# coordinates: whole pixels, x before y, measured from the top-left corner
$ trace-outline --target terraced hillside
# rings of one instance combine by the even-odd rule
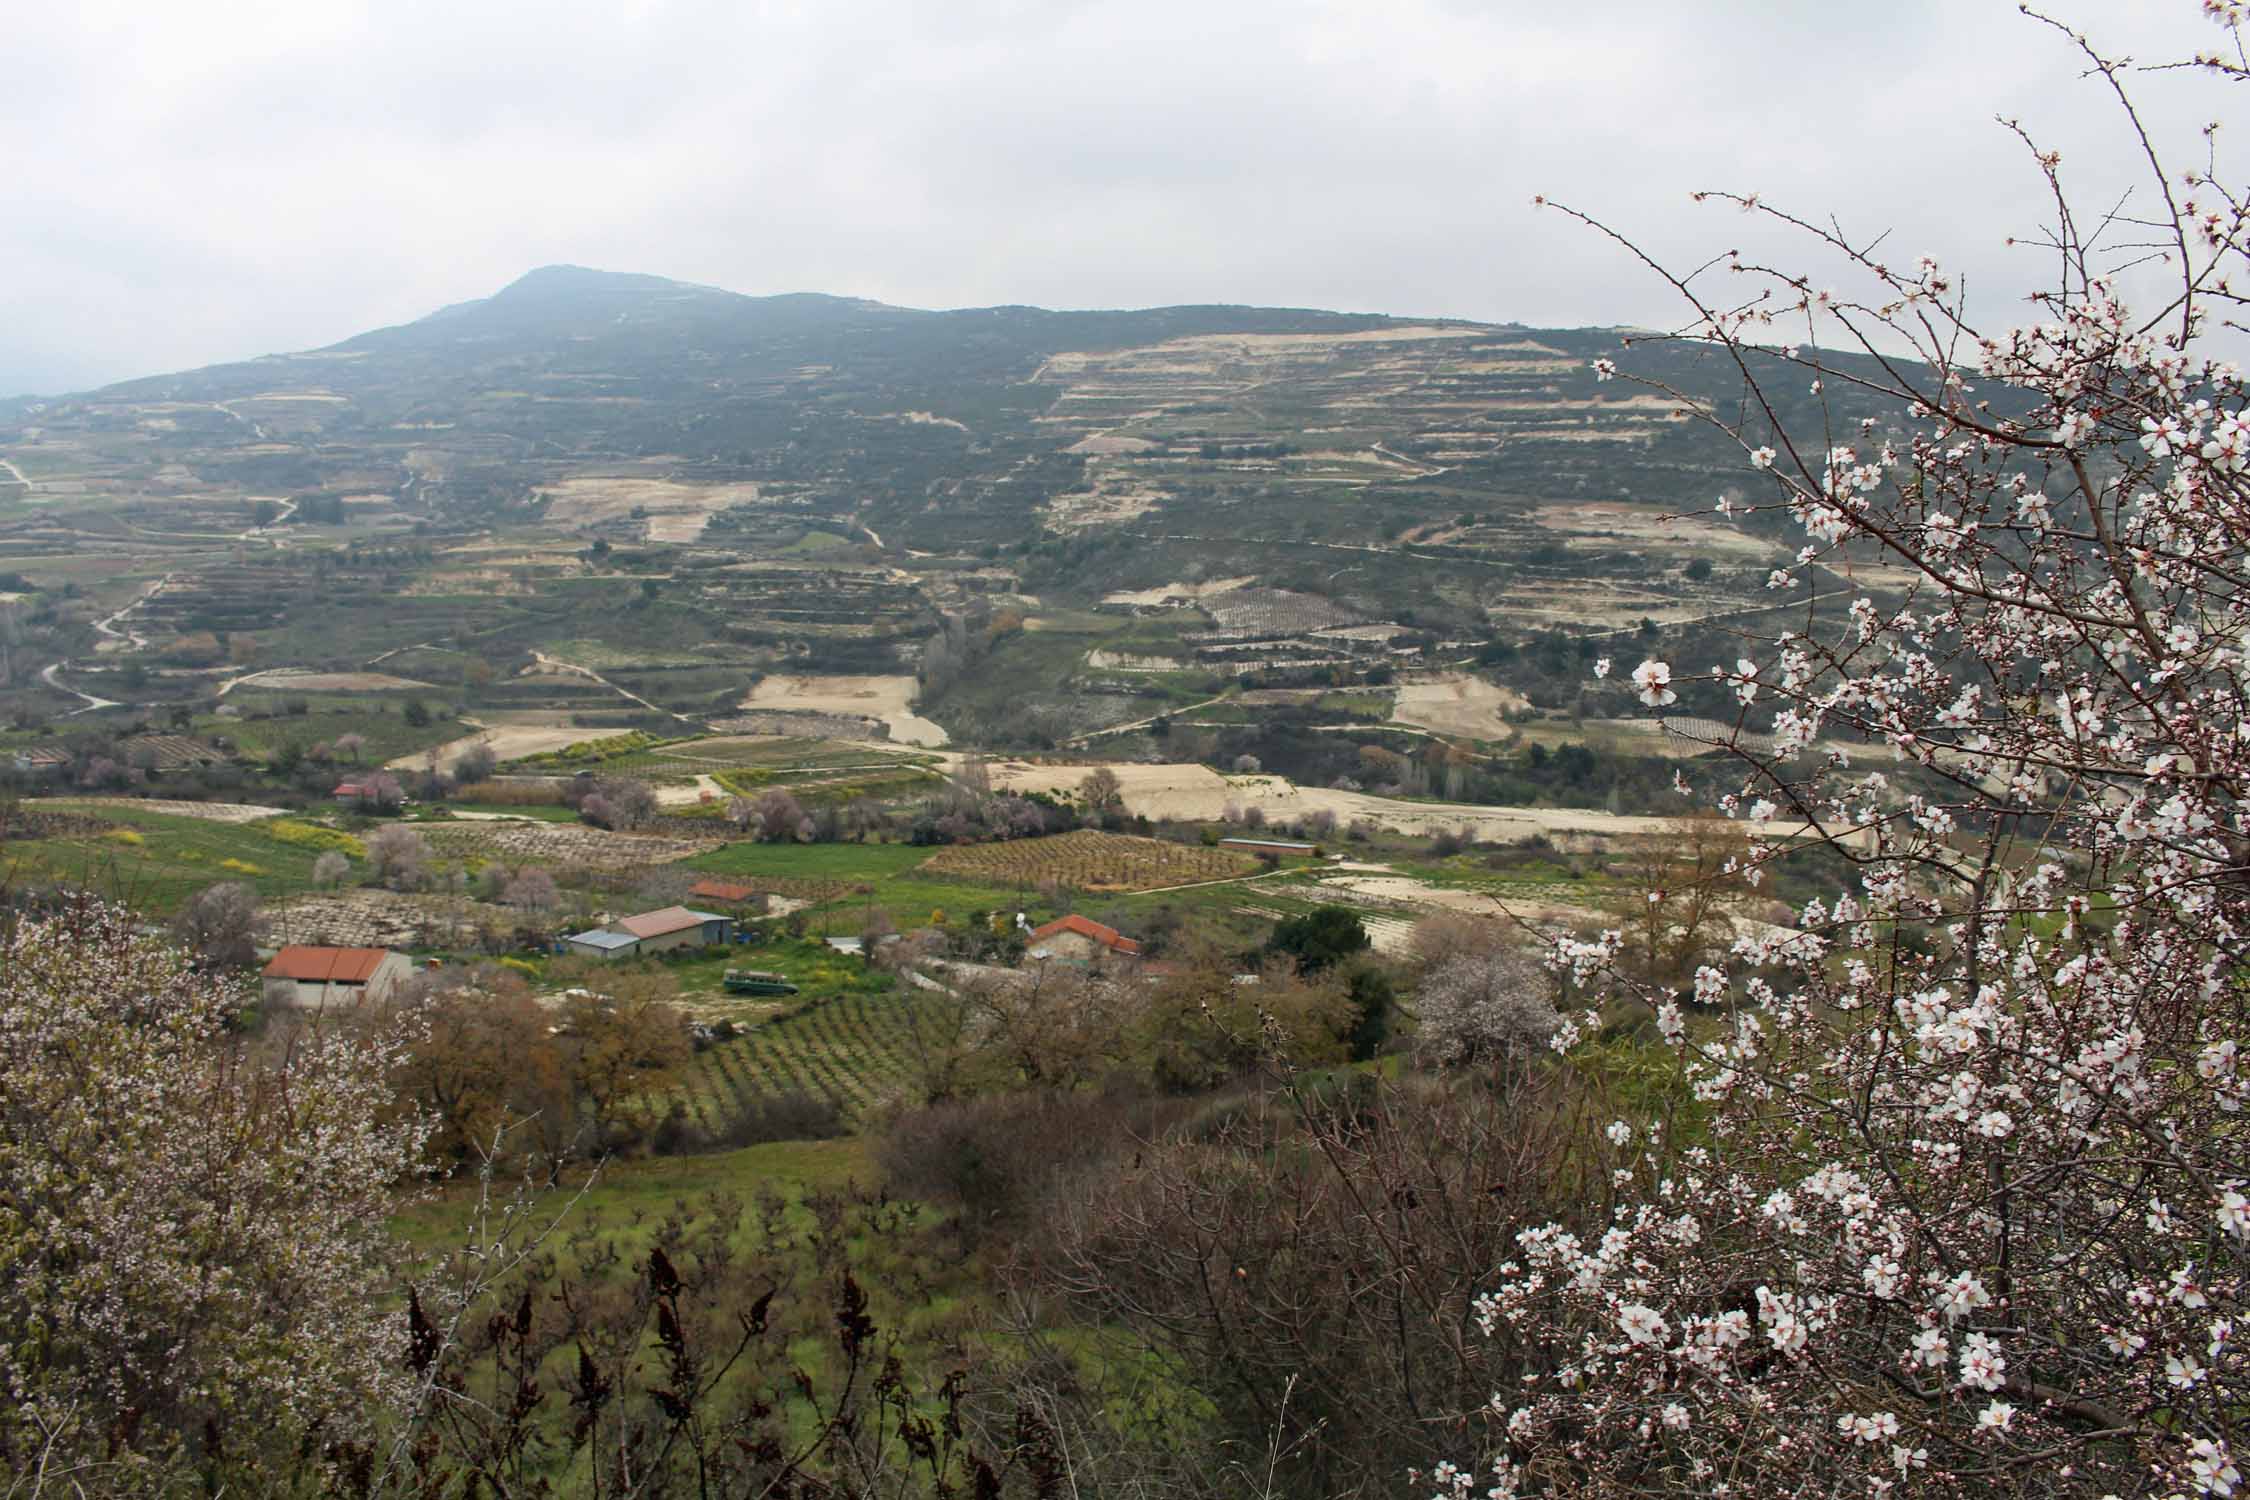
[[[1622,358],[1682,397],[1596,381],[1591,362],[1620,352],[1621,334],[1233,306],[1069,313],[1018,307],[929,312],[816,296],[769,298],[558,266],[487,297],[334,346],[0,407],[0,455],[24,481],[0,488],[0,577],[26,598],[0,709],[175,701],[200,683],[141,684],[129,667],[251,665],[356,672],[399,652],[448,652],[461,706],[608,722],[723,722],[763,675],[915,677],[924,736],[1058,742],[1151,718],[1217,680],[1278,671],[1356,673],[1478,646],[1497,632],[1610,631],[1699,619],[1756,595],[1779,556],[1764,519],[1668,521],[1666,512],[1742,492],[1742,457],[1687,412],[1736,400],[1738,376],[1694,344],[1639,343]],[[1104,607],[1119,596],[1169,601],[1170,628],[1134,625],[1168,606]]]

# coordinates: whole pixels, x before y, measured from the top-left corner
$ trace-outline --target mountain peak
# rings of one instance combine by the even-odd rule
[[[531,270],[495,293],[489,301],[516,300],[639,292],[718,291],[654,275],[606,271],[568,264],[552,264]]]

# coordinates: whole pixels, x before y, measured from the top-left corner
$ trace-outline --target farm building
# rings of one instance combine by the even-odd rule
[[[1105,925],[1074,913],[1038,927],[1030,933],[1025,956],[1035,959],[1059,959],[1067,962],[1092,963],[1106,958],[1137,959],[1141,951],[1140,944]]]
[[[749,906],[763,910],[766,904],[765,894],[753,885],[716,879],[705,879],[697,882],[690,888],[689,895],[693,898],[724,906],[740,907]]]
[[[573,954],[607,959],[630,956],[637,950],[639,940],[627,933],[603,929],[594,929],[567,936],[563,943]]]
[[[344,948],[290,945],[280,949],[262,972],[265,1003],[306,1008],[342,1008],[385,998],[415,970],[407,956],[382,948]]]
[[[15,751],[13,755],[13,769],[19,773],[34,775],[54,775],[67,771],[71,759],[66,752],[55,749],[34,747]]]
[[[369,784],[356,781],[341,781],[333,788],[332,797],[339,802],[356,802],[369,795]]]
[[[606,926],[566,937],[565,945],[576,953],[606,959],[647,955],[684,947],[724,945],[731,938],[732,920],[726,916],[674,906],[621,919]]]
[[[1279,856],[1313,856],[1317,851],[1317,846],[1310,843],[1242,837],[1228,837],[1220,840],[1219,847],[1253,853],[1269,853]]]

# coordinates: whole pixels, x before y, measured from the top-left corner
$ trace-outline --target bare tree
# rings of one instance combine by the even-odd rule
[[[333,890],[348,876],[350,869],[350,858],[341,851],[332,849],[323,851],[314,861],[311,872],[311,877],[315,885]]]
[[[856,797],[844,808],[843,821],[846,832],[856,842],[863,842],[871,834],[880,834],[887,826],[888,820],[881,804],[871,797]]]
[[[757,841],[766,843],[795,842],[805,840],[809,822],[798,800],[787,791],[779,788],[769,788],[756,799],[753,810]]]
[[[1121,781],[1114,770],[1106,766],[1097,768],[1081,780],[1079,787],[1080,798],[1088,811],[1098,816],[1104,816],[1123,808],[1123,790]]]
[[[194,955],[199,966],[208,969],[243,969],[256,962],[256,943],[263,925],[257,892],[244,882],[225,882],[207,888],[189,899],[174,918],[171,929],[175,938]]]
[[[489,744],[480,742],[468,748],[454,762],[453,775],[456,782],[462,785],[480,783],[490,779],[497,769],[498,759]]]
[[[405,795],[403,787],[396,777],[385,771],[377,771],[355,783],[359,788],[357,803],[362,811],[383,814],[395,813],[403,806]]]
[[[518,871],[502,892],[501,899],[504,904],[526,911],[549,911],[558,904],[560,893],[552,876],[543,869],[527,867]]]
[[[607,807],[608,827],[620,830],[631,830],[644,827],[658,816],[659,806],[654,791],[646,782],[632,778],[604,778],[595,791]]]
[[[1627,836],[1611,866],[1626,890],[1628,946],[1623,957],[1648,981],[1677,983],[1701,963],[1713,946],[1732,935],[1728,917],[1749,892],[1742,872],[1747,868],[1750,840],[1740,824],[1706,811],[1678,820],[1672,831]]]
[[[391,824],[377,830],[366,839],[365,845],[368,864],[375,879],[394,890],[409,890],[421,886],[426,876],[429,852],[426,842],[417,831],[403,824]]]

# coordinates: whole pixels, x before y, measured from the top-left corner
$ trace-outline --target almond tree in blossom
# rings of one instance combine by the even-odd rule
[[[1637,698],[1657,714],[1697,677],[1731,688],[1743,782],[1721,805],[1751,836],[1741,873],[1753,880],[1807,827],[1851,860],[1853,882],[1805,905],[1795,928],[1743,938],[1680,994],[1631,984],[1617,935],[1553,944],[1553,961],[1593,994],[1646,999],[1681,1066],[1674,1104],[1612,1127],[1631,1155],[1604,1202],[1572,1225],[1526,1223],[1476,1308],[1484,1326],[1533,1351],[1531,1373],[1491,1396],[1483,1454],[1433,1476],[1439,1495],[2234,1495],[2250,1465],[2245,1259],[2250,1246],[2250,987],[2243,950],[2250,939],[2250,388],[2223,351],[2238,346],[2250,187],[2217,172],[2215,142],[2174,166],[2132,100],[2152,77],[2047,22],[2086,62],[2085,85],[2145,155],[2146,177],[2131,198],[2079,205],[2060,159],[2013,126],[2052,191],[2052,224],[2029,254],[2050,275],[2027,327],[1989,323],[1939,262],[1740,195],[1701,195],[1803,233],[1818,276],[1727,256],[1670,280],[1693,309],[1681,336],[1740,367],[1749,396],[1737,411],[1688,408],[1738,440],[1755,510],[1786,511],[1805,544],[1771,584],[1793,590],[1844,559],[1885,563],[1896,592],[1813,605],[1720,664],[1651,660],[1630,671]],[[2152,80],[2167,88],[2250,81],[2240,6],[2211,3],[2221,49]],[[1822,396],[1826,425],[1783,424],[1770,397],[1791,384]],[[1590,1010],[1566,1017],[1555,1044],[1567,1053],[1595,1026]]]
[[[283,1493],[324,1441],[365,1432],[405,1401],[406,1318],[394,1299],[386,1221],[402,1178],[418,1162],[425,1122],[396,1108],[388,1073],[401,1057],[397,1046],[308,1029],[279,1061],[256,1061],[230,1027],[240,996],[193,971],[185,955],[140,932],[128,912],[91,903],[16,921],[0,940],[0,1463],[17,1495]]]

